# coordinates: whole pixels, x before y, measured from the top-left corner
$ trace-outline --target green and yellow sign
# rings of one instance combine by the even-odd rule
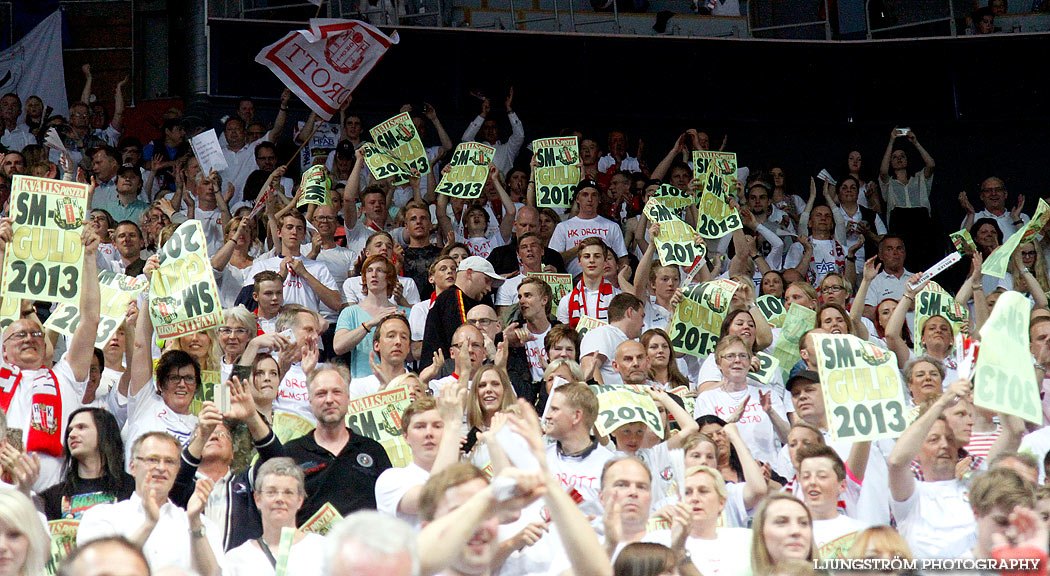
[[[145,280],[105,270],[100,270],[98,276],[100,287],[100,321],[94,347],[101,349],[108,343],[123,324],[129,304],[146,288],[147,284]],[[80,321],[80,308],[71,304],[61,304],[44,324],[44,328],[72,337]]]
[[[581,177],[581,164],[577,136],[539,139],[533,142],[533,151],[539,164],[535,170],[535,190],[537,207],[554,207],[567,208],[572,205],[573,191]]]
[[[1027,297],[1019,292],[1010,291],[1001,295],[981,331],[981,345],[974,370],[974,401],[977,406],[996,412],[1013,415],[1033,423],[1041,424],[1043,420],[1039,390],[1029,346],[1029,325],[1030,303]]]
[[[308,204],[323,205],[331,205],[331,200],[330,193],[332,186],[331,178],[327,169],[324,165],[313,165],[302,174],[300,186],[303,192],[297,204],[297,208]]]
[[[370,132],[375,143],[382,147],[409,167],[414,169],[422,175],[429,173],[430,167],[424,147],[410,115],[406,112],[397,115],[372,128]]]
[[[1011,258],[1017,247],[1040,233],[1050,219],[1050,208],[1044,199],[1040,199],[1036,212],[1030,221],[1020,230],[1012,235],[983,262],[981,272],[998,278],[1004,278]]]
[[[223,321],[222,312],[214,277],[207,251],[207,246],[200,220],[189,220],[180,225],[159,251],[160,266],[152,272],[148,310],[159,338],[166,339],[183,336],[221,325]]]
[[[10,215],[13,220],[13,237],[6,247],[0,297],[64,303],[79,304],[80,289],[84,255],[81,234],[86,217],[88,185],[78,183],[15,175],[12,182]]]
[[[699,357],[704,357],[712,353],[719,339],[721,326],[730,308],[731,299],[739,284],[730,280],[721,279],[699,284],[683,289],[683,298],[670,322],[669,331],[672,346],[675,351]]]
[[[363,143],[359,150],[364,156],[365,163],[377,181],[393,177],[395,185],[406,182],[411,172],[408,165],[395,156],[389,151],[377,145],[370,143]]]
[[[443,175],[436,189],[437,193],[453,197],[470,199],[477,198],[481,195],[489,173],[489,166],[492,160],[495,148],[476,142],[463,142],[457,146],[448,165],[450,169]]]
[[[401,417],[404,411],[411,403],[407,388],[399,387],[351,400],[347,415],[347,425],[357,434],[368,437],[382,444],[391,462],[394,467],[404,467],[412,461],[411,451],[401,434]]]

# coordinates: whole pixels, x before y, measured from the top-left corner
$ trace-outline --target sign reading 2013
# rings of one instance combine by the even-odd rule
[[[14,221],[12,241],[7,244],[4,262],[4,282],[0,292],[3,297],[32,299],[63,303],[78,303],[84,254],[81,239],[87,206],[88,185],[84,184],[16,175],[13,179],[11,215]]]

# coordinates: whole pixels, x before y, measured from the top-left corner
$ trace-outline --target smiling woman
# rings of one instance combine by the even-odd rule
[[[0,550],[0,576],[31,576],[44,573],[44,567],[49,549],[49,537],[37,515],[36,509],[28,498],[13,488],[4,487],[0,489]]]

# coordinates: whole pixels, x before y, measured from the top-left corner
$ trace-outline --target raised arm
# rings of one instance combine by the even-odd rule
[[[668,449],[674,449],[681,448],[683,439],[693,433],[699,431],[699,426],[688,411],[672,399],[666,391],[656,389],[651,387],[646,389],[647,393],[652,397],[655,402],[664,407],[670,417],[672,417],[678,424],[680,428],[679,433],[669,437],[670,431],[665,429],[665,440]]]
[[[920,274],[914,274],[908,280],[905,286],[904,293],[887,322],[885,330],[885,338],[888,348],[896,355],[899,369],[903,369],[909,357],[909,351],[907,345],[901,337],[902,328],[906,320],[907,313],[914,304],[915,295],[925,286],[925,282],[914,290],[909,285],[919,280]],[[918,338],[919,334],[913,337]]]
[[[273,125],[272,129],[265,135],[265,141],[275,143],[283,131],[286,123],[288,107],[292,94],[290,90],[286,88],[282,93],[280,99],[280,108]]]
[[[897,137],[897,127],[894,127],[891,132],[889,141],[880,164],[879,181],[882,182],[888,182],[890,178],[890,163],[894,144]]]
[[[649,279],[656,250],[655,241],[649,243],[642,257],[639,261],[636,271],[633,285],[634,291],[634,295],[643,302],[648,302]],[[649,233],[654,239],[659,234],[660,226],[659,222],[654,222],[649,225]],[[639,217],[638,226],[643,226],[648,220],[644,213]]]
[[[862,279],[858,287],[857,291],[850,309],[850,320],[857,336],[863,339],[868,339],[869,335],[867,329],[862,320],[868,307],[865,303],[866,296],[871,283],[874,278],[881,271],[881,262],[878,262],[877,256],[873,256],[865,262]],[[871,307],[873,311],[875,307]],[[853,262],[848,262],[848,265]]]
[[[1019,246],[1012,255],[1013,266],[1015,271],[1014,282],[1014,290],[1018,290],[1018,280],[1022,281],[1033,299],[1036,308],[1045,310],[1047,307],[1047,298],[1037,279],[1028,268],[1024,265],[1020,252],[1021,248]]]
[[[345,220],[348,230],[357,224],[358,220],[358,210],[357,205],[360,189],[361,173],[365,166],[364,153],[358,149],[355,158],[355,163],[350,175],[345,183],[343,207]]]
[[[914,132],[908,131],[907,138],[917,150],[920,154],[925,166],[924,171],[924,176],[928,179],[932,177],[936,165],[934,160],[926,150],[919,142]]]
[[[968,396],[973,390],[969,380],[957,380],[931,405],[929,409],[904,430],[887,458],[890,492],[893,499],[898,502],[903,502],[909,499],[914,492],[916,480],[910,464],[919,454],[929,432],[933,425],[946,408],[952,405],[960,398]]]
[[[743,496],[746,509],[752,509],[768,493],[768,486],[761,466],[752,455],[750,450],[740,433],[735,422],[725,424],[723,431],[732,446],[736,451],[743,470],[745,481]]]
[[[114,92],[114,111],[112,119],[110,123],[113,129],[118,132],[122,132],[123,122],[123,115],[125,108],[125,103],[123,95],[123,88],[128,81],[128,77],[124,77],[117,85]]]
[[[686,133],[679,136],[674,145],[668,153],[660,162],[652,172],[651,177],[655,179],[663,180],[678,154],[682,153],[686,148],[685,143]]]
[[[80,98],[80,102],[86,105],[90,106],[93,80],[90,64],[84,64],[81,68],[85,78],[85,83]]]
[[[974,223],[975,215],[975,210],[972,204],[969,200],[968,195],[966,191],[961,191],[958,196],[958,200],[966,215],[962,224],[961,229],[970,229]]]
[[[149,313],[149,298],[147,294],[138,315],[138,321],[135,328],[134,352],[132,362],[128,370],[130,377],[128,396],[135,396],[147,382],[153,378],[152,353],[151,346],[154,332],[154,328]],[[158,256],[154,255],[150,257],[144,269],[144,273],[149,279],[151,270],[156,268]]]
[[[435,109],[429,104],[424,102],[423,107],[423,114],[434,126],[440,142],[440,147],[434,161],[436,162],[443,158],[447,153],[453,149],[454,145],[439,119]]]
[[[514,203],[507,193],[501,182],[502,177],[498,169],[494,165],[490,165],[489,179],[497,191],[503,206],[503,218],[500,224],[500,229],[501,237],[504,243],[509,243],[513,233],[513,226],[516,214],[516,208]]]
[[[84,252],[80,296],[80,322],[70,342],[67,358],[76,382],[83,382],[88,380],[95,341],[100,320],[100,293],[96,255],[100,238],[92,231],[85,227],[82,233],[82,243]]]

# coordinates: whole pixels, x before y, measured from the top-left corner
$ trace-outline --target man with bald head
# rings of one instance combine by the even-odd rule
[[[33,487],[38,493],[59,481],[63,460],[63,440],[70,413],[80,407],[88,382],[96,335],[100,318],[100,300],[96,258],[87,256],[84,260],[80,282],[63,276],[59,283],[59,291],[76,289],[76,285],[66,285],[67,280],[80,284],[80,322],[71,339],[65,356],[52,366],[52,358],[48,356],[43,327],[35,316],[15,320],[3,331],[3,362],[18,369],[0,382],[0,407],[6,412],[8,427],[23,429],[23,441],[28,450],[40,456],[40,474]],[[82,234],[82,248],[85,254],[95,255],[100,238],[86,227]],[[13,236],[10,218],[0,221],[0,251],[4,249]]]
[[[328,543],[325,558],[325,576],[419,576],[420,570],[415,531],[405,521],[374,511],[361,511],[353,514],[337,524],[327,536]]]
[[[1007,209],[1008,190],[1004,182],[1000,178],[993,176],[982,181],[980,188],[980,198],[984,206],[983,210],[976,212],[964,193],[960,193],[960,202],[967,214],[962,224],[962,228],[969,229],[973,223],[983,218],[990,218],[995,220],[1003,234],[1003,243],[1013,234],[1022,229],[1030,219],[1028,215],[1023,213],[1024,195],[1019,195],[1016,204],[1012,210]]]
[[[58,572],[59,576],[150,576],[151,572],[146,558],[140,548],[122,536],[112,536],[93,541],[72,551],[66,558]]]
[[[439,396],[442,388],[446,385],[457,380],[460,374],[473,374],[473,371],[487,359],[487,350],[484,335],[481,329],[473,324],[467,323],[462,325],[454,332],[450,349],[450,355],[446,358],[443,369],[438,373],[446,376],[428,381],[428,385],[434,397]],[[465,358],[458,357],[461,352],[467,353]]]
[[[508,244],[493,249],[488,257],[497,273],[509,277],[521,272],[517,253],[518,249],[518,240],[526,233],[539,233],[539,212],[533,206],[523,206],[518,208],[515,216],[512,239]],[[565,273],[565,263],[560,253],[548,247],[544,247],[541,261],[543,265],[549,265],[554,267],[558,273]]]
[[[643,386],[649,383],[648,377],[650,362],[645,348],[638,340],[626,340],[617,346],[612,364],[614,369],[618,372],[623,380],[624,385],[634,385]]]

